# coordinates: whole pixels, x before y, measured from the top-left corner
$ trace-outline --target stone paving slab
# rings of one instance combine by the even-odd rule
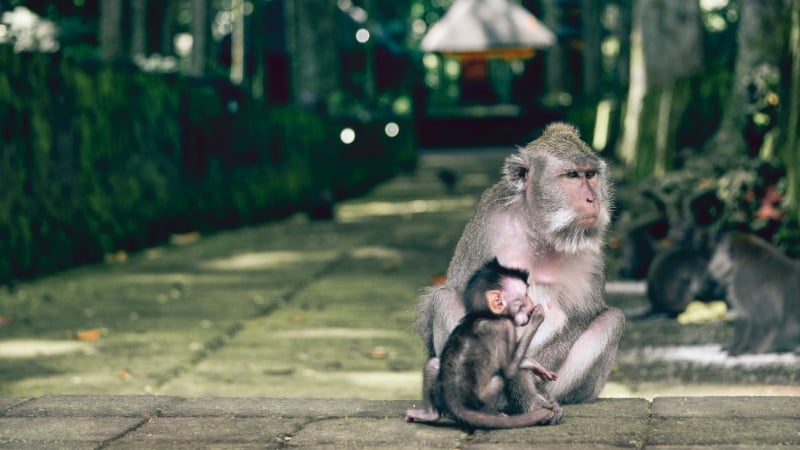
[[[227,398],[217,397],[193,398],[146,396],[44,396],[33,398],[0,397],[0,448],[27,449],[128,449],[161,448],[175,449],[204,448],[233,449],[243,448],[384,449],[476,449],[569,448],[573,449],[634,448],[800,448],[800,402],[791,397],[658,397],[651,402],[644,399],[602,399],[585,405],[564,405],[564,420],[559,425],[508,430],[465,430],[446,420],[434,425],[405,423],[402,417],[405,410],[419,402],[346,399]]]

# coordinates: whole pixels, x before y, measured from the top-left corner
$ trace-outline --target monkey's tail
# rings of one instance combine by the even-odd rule
[[[508,416],[497,414],[489,414],[470,409],[463,409],[459,411],[451,411],[456,421],[462,424],[473,428],[486,429],[501,429],[525,427],[537,425],[542,425],[555,424],[560,420],[561,414],[560,408],[556,407],[556,409],[541,408],[522,414]]]

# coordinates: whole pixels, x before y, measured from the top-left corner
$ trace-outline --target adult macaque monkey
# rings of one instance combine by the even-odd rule
[[[726,298],[732,305],[736,318],[733,339],[726,349],[730,355],[749,353],[780,352],[791,351],[800,354],[800,263],[785,256],[779,250],[757,236],[739,233],[732,233],[725,236],[717,246],[708,267],[710,274],[726,288]]]
[[[423,399],[426,408],[407,410],[406,421],[435,422],[443,415],[453,418],[458,423],[474,428],[507,428],[558,423],[562,414],[558,403],[542,400],[542,406],[536,410],[512,416],[502,414],[499,408],[505,403],[501,397],[507,380],[515,378],[520,370],[530,369],[539,376],[553,381],[558,376],[534,361],[524,361],[525,354],[532,339],[543,318],[542,305],[534,305],[528,295],[527,272],[503,267],[494,259],[477,270],[467,284],[464,294],[464,302],[467,313],[446,341],[440,358],[431,358],[424,369]],[[516,327],[526,326],[518,342]]]
[[[509,385],[507,414],[540,409],[539,393],[560,403],[577,403],[595,399],[603,388],[614,360],[624,325],[624,315],[619,309],[607,306],[603,299],[604,287],[604,235],[610,220],[611,192],[606,163],[596,156],[580,138],[576,129],[567,124],[557,123],[548,126],[540,137],[506,159],[502,179],[484,193],[473,216],[465,227],[450,263],[445,284],[431,288],[423,294],[419,302],[418,329],[431,357],[441,355],[447,337],[466,312],[461,295],[470,276],[482,263],[496,256],[502,266],[519,268],[529,273],[529,296],[544,310],[544,318],[526,355],[559,374],[557,381],[546,381],[529,371],[520,371]]]

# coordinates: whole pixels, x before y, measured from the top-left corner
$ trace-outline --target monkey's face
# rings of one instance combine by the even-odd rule
[[[564,216],[553,221],[553,228],[577,228],[592,229],[597,225],[602,211],[601,204],[602,200],[599,191],[599,180],[602,174],[597,164],[588,163],[578,164],[560,164],[555,177],[555,183],[562,199],[562,205],[556,215]]]
[[[504,179],[510,189],[511,198],[507,199],[509,205],[524,204],[526,219],[531,237],[552,246],[557,252],[570,254],[601,251],[602,237],[610,221],[610,183],[607,176],[607,165],[582,141],[574,128],[563,124],[554,124],[546,129],[542,136],[529,144],[518,153],[507,158],[504,168]]]
[[[539,186],[531,186],[529,207],[531,215],[537,215],[540,222],[538,229],[542,230],[559,252],[576,253],[592,248],[599,248],[602,235],[610,220],[607,202],[606,166],[601,160],[592,158],[582,158],[575,161],[551,161],[540,180]],[[551,211],[548,215],[542,211]]]

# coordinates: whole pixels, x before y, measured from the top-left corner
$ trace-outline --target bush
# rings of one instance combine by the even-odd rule
[[[193,230],[207,231],[277,218],[304,208],[314,189],[326,188],[341,197],[359,192],[414,163],[413,138],[390,139],[381,134],[383,124],[363,124],[365,139],[347,147],[337,138],[341,122],[292,107],[268,107],[253,101],[224,80],[197,80],[116,70],[106,66],[81,67],[58,55],[14,54],[9,47],[0,46],[0,251],[0,281],[33,276],[84,263],[100,261],[105,253],[121,250],[131,251],[165,240],[170,233]]]

